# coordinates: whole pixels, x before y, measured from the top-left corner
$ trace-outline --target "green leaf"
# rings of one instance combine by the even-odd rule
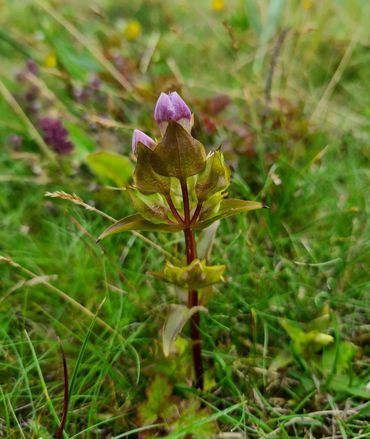
[[[206,228],[200,233],[197,244],[197,249],[198,255],[200,259],[205,259],[206,261],[210,260],[213,245],[218,227],[221,222],[217,221],[210,226]]]
[[[153,151],[149,148],[139,143],[137,147],[137,162],[133,177],[135,186],[142,192],[146,194],[158,193],[167,194],[170,192],[170,179],[161,175],[154,171],[152,165]]]
[[[147,231],[175,232],[181,230],[181,227],[177,225],[161,224],[155,224],[145,220],[140,214],[135,214],[124,218],[118,221],[109,227],[98,237],[97,242],[101,241],[107,237],[118,233],[136,230]]]
[[[230,199],[222,199],[219,210],[210,216],[209,217],[206,211],[205,214],[201,213],[200,220],[197,224],[195,224],[194,228],[199,229],[203,229],[218,220],[232,216],[237,214],[259,209],[263,208],[265,206],[261,203],[256,201],[250,201],[235,199]]]
[[[86,157],[86,161],[91,169],[103,182],[110,181],[114,182],[118,187],[124,187],[129,181],[133,170],[133,166],[129,159],[125,156],[112,152],[101,151],[90,154]]]
[[[133,205],[136,211],[145,219],[151,222],[156,223],[162,223],[169,224],[169,219],[168,215],[170,212],[170,210],[165,199],[162,195],[158,193],[147,195],[143,194],[135,188],[127,188],[127,192],[129,195]]]
[[[219,150],[212,153],[207,159],[205,168],[198,176],[195,188],[198,201],[203,202],[216,193],[225,191],[228,187],[230,182],[230,170],[226,164],[222,153]]]
[[[347,370],[350,364],[352,359],[356,353],[358,348],[352,343],[348,341],[339,341],[339,346],[332,346],[329,348],[324,350],[322,357],[322,372],[325,376],[329,376],[332,371],[335,370],[335,373],[338,374],[342,373]]]
[[[49,31],[48,37],[51,41],[57,56],[58,64],[62,65],[63,67],[74,80],[86,81],[88,74],[101,71],[101,67],[97,61],[92,57],[88,51],[76,51],[76,47],[69,42],[66,38],[61,39],[59,33],[51,34]]]
[[[170,398],[172,393],[172,386],[166,378],[159,376],[157,376],[147,389],[147,401],[140,405],[138,410],[140,419],[142,424],[145,425],[153,424],[156,420],[166,415],[173,405],[173,403]]]
[[[91,153],[96,150],[96,144],[92,137],[88,134],[80,127],[73,123],[69,121],[64,121],[64,124],[68,131],[70,139],[75,146],[76,147],[75,151],[77,155],[81,160],[85,158],[87,153]]]
[[[294,361],[294,358],[291,352],[292,351],[286,350],[288,349],[283,349],[277,354],[271,362],[269,367],[269,371],[274,372],[278,370],[283,369],[287,366]]]
[[[199,399],[192,398],[182,405],[182,407],[178,407],[179,415],[175,421],[171,422],[171,429],[174,433],[174,435],[169,435],[169,437],[205,439],[216,438],[218,430],[217,424],[214,418],[206,408],[201,408]]]
[[[285,330],[293,341],[293,345],[297,353],[304,354],[308,351],[315,351],[333,342],[334,338],[330,335],[314,330],[306,332],[302,328],[298,323],[285,318],[282,318],[278,320],[280,324]]]
[[[204,148],[202,144],[191,136],[181,125],[175,122],[171,121],[168,126],[162,141],[155,147],[152,157],[152,164],[154,171],[163,176],[172,177],[176,177],[182,179],[192,176],[199,173],[205,168],[206,156]]]
[[[199,306],[189,308],[184,305],[171,305],[170,311],[166,319],[165,323],[163,327],[162,334],[163,352],[166,357],[170,354],[172,346],[176,340],[177,336],[179,335],[187,321],[197,312],[202,311],[206,311],[206,308]]]
[[[326,331],[329,329],[331,322],[330,308],[328,304],[324,304],[322,311],[321,309],[321,315],[318,317],[305,324],[305,327],[306,331],[310,331],[314,330],[319,331]]]
[[[200,217],[200,221],[202,221],[207,218],[213,218],[219,212],[222,200],[225,198],[225,194],[221,192],[219,192],[209,197],[202,205]]]
[[[122,232],[135,230],[148,231],[158,231],[171,233],[180,231],[184,229],[184,225],[176,224],[154,223],[146,219],[141,214],[136,214],[124,218],[107,228],[99,237],[97,241],[99,241],[111,235]],[[241,212],[256,209],[263,207],[261,203],[238,200],[223,200],[221,207],[227,210],[227,208],[224,204],[224,201],[241,202],[246,204],[237,208],[232,208],[231,211],[226,211],[222,210],[213,217],[195,224],[193,228],[198,229],[204,229],[219,219],[225,217]],[[235,203],[230,203],[231,205],[235,206]],[[156,273],[158,276],[162,273]],[[183,268],[182,266],[177,268]]]
[[[366,399],[370,399],[370,390],[367,386],[367,381],[358,377],[352,377],[348,375],[336,375],[331,382],[329,388],[336,392],[343,392]]]
[[[188,265],[181,267],[176,266],[167,261],[164,270],[161,272],[155,272],[151,274],[168,282],[181,287],[187,287],[190,289],[200,289],[223,281],[223,273],[225,269],[224,265],[216,266],[206,266],[205,262],[198,259],[195,259]]]

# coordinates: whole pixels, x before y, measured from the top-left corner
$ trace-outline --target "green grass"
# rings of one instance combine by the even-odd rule
[[[300,1],[230,1],[222,13],[213,12],[210,2],[154,1],[97,1],[94,6],[71,2],[5,2],[1,19],[1,80],[29,117],[28,123],[5,99],[0,99],[0,226],[0,255],[11,258],[0,263],[0,377],[0,436],[8,438],[54,438],[62,415],[63,392],[62,345],[67,357],[70,379],[73,383],[65,438],[170,437],[216,438],[218,433],[240,433],[239,437],[274,438],[365,438],[369,436],[369,293],[370,236],[369,227],[369,90],[370,56],[367,49],[369,4],[359,1],[327,1],[305,9]],[[194,134],[210,148],[222,144],[234,170],[230,194],[245,199],[263,199],[271,208],[222,221],[212,251],[212,264],[227,264],[226,283],[215,287],[201,320],[207,385],[202,395],[191,388],[189,378],[191,361],[186,327],[177,343],[177,354],[163,358],[160,333],[169,304],[180,302],[175,290],[145,273],[160,270],[166,259],[161,251],[131,233],[117,235],[96,246],[95,239],[110,223],[107,219],[64,200],[45,198],[44,193],[60,190],[77,195],[117,219],[132,211],[124,194],[105,187],[89,170],[84,159],[91,150],[104,149],[129,154],[133,127],[159,134],[151,117],[155,100],[160,91],[179,86],[198,118]],[[43,67],[38,78],[43,114],[56,114],[65,121],[76,147],[72,156],[53,164],[39,147],[29,122],[37,127],[37,119],[27,110],[23,95],[28,89],[13,78],[31,56]],[[101,78],[103,98],[80,103],[73,98],[69,87],[85,85],[94,71]],[[271,54],[282,28],[290,28],[279,54],[272,84],[272,96],[267,117],[264,88],[270,69]],[[181,259],[183,236],[145,233],[149,240]],[[133,92],[128,92],[112,76],[112,64],[100,56],[123,55]],[[143,31],[137,39],[127,42],[117,18],[140,21]],[[213,116],[205,99],[221,93],[227,94],[232,100],[222,113]],[[329,345],[306,338],[311,329],[334,337]],[[24,137],[21,154],[8,140],[14,132]],[[149,421],[143,414],[159,403],[159,416]],[[59,60],[55,67],[44,66],[44,58],[51,53]],[[145,70],[139,60],[152,49],[153,54]],[[208,118],[219,127],[214,133],[205,129]],[[167,426],[164,411],[171,412]],[[155,394],[153,382],[161,389]]]

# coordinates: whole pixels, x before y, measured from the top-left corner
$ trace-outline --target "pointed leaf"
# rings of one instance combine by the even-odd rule
[[[186,178],[199,173],[205,168],[206,156],[204,148],[202,144],[191,136],[181,125],[175,122],[170,121],[162,141],[155,147],[152,157],[152,165],[154,170],[160,175],[169,177]]]
[[[109,227],[98,237],[97,242],[98,242],[107,237],[118,233],[135,230],[149,231],[175,232],[181,230],[181,227],[177,225],[167,224],[155,224],[150,222],[146,220],[139,214],[135,214],[124,218],[118,221]]]
[[[192,307],[190,309],[184,305],[172,305],[169,313],[164,324],[162,332],[163,351],[166,358],[170,353],[172,347],[178,335],[179,335],[187,321],[191,318],[194,313],[201,311],[207,311],[207,309],[201,306]]]
[[[201,213],[200,219],[199,223],[195,224],[194,228],[198,229],[202,229],[209,226],[209,225],[218,220],[232,216],[237,214],[259,209],[263,208],[265,206],[261,203],[256,201],[250,201],[235,199],[227,199],[229,198],[221,200],[220,207],[217,212],[208,217],[207,212],[205,214]]]
[[[150,384],[146,391],[147,400],[140,405],[138,411],[141,422],[145,425],[152,424],[160,417],[161,417],[171,409],[171,407],[176,408],[171,400],[172,386],[165,377],[157,376]]]
[[[222,200],[225,198],[225,194],[222,192],[218,192],[208,198],[202,205],[200,217],[200,221],[202,221],[208,218],[212,218],[219,213]]]
[[[168,205],[165,199],[162,195],[158,193],[146,195],[134,188],[128,187],[127,192],[132,202],[134,209],[145,219],[151,222],[156,223],[162,223],[169,224],[169,219],[168,215],[170,212]]]
[[[198,201],[205,201],[211,196],[218,192],[225,191],[229,185],[230,179],[230,171],[225,162],[222,152],[218,150],[209,155],[207,159],[205,169],[199,174],[195,188]]]
[[[225,266],[206,266],[205,261],[200,261],[199,259],[195,259],[189,265],[181,267],[176,266],[167,261],[164,270],[161,272],[155,272],[151,274],[168,282],[176,285],[182,287],[186,286],[190,289],[200,289],[223,281],[223,273],[225,269]]]
[[[87,155],[86,160],[92,171],[104,182],[108,181],[113,182],[120,187],[124,187],[128,182],[130,180],[133,169],[133,165],[127,157],[113,152],[101,151]]]
[[[217,221],[210,226],[206,228],[200,233],[197,244],[197,249],[198,255],[200,259],[205,259],[207,262],[210,258],[217,230],[221,222]]]
[[[170,179],[155,172],[152,166],[153,151],[149,148],[140,143],[139,142],[137,149],[137,154],[138,154],[136,167],[134,173],[134,178],[135,186],[142,192],[146,194],[150,194],[158,192],[164,194],[168,194],[170,190]]]

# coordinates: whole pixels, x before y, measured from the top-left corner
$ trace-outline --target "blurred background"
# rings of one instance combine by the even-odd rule
[[[1,347],[0,437],[54,437],[62,411],[63,373],[58,336],[65,350],[73,383],[66,437],[96,438],[147,437],[241,438],[248,437],[368,437],[369,357],[369,246],[370,72],[370,2],[363,0],[166,0],[96,1],[4,0],[0,2],[0,315]],[[271,209],[226,221],[219,227],[213,246],[212,262],[227,263],[227,284],[215,289],[203,327],[207,373],[206,391],[201,400],[189,390],[189,352],[186,332],[179,338],[175,355],[166,360],[161,352],[160,331],[168,304],[176,302],[177,293],[145,273],[162,268],[165,251],[178,252],[183,238],[161,234],[121,235],[97,247],[95,239],[113,220],[133,212],[121,188],[129,183],[134,161],[131,151],[131,136],[135,127],[154,137],[160,135],[152,114],[159,93],[177,90],[195,114],[194,135],[210,150],[221,145],[234,174],[229,194],[242,198],[264,200]]]

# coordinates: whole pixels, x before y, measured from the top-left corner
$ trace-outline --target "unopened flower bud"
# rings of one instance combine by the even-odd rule
[[[162,92],[157,101],[154,112],[154,117],[159,127],[162,134],[163,135],[167,128],[169,122],[174,121],[182,125],[186,130],[190,132],[191,111],[187,105],[177,92],[172,92],[167,94]]]
[[[37,65],[33,59],[28,59],[26,63],[26,69],[28,73],[30,73],[34,75],[38,75],[39,71],[38,65]]]
[[[137,147],[138,143],[142,143],[145,146],[151,149],[153,149],[155,145],[155,143],[153,139],[141,131],[137,129],[135,129],[133,134],[132,143],[132,151],[135,155],[137,151]]]

